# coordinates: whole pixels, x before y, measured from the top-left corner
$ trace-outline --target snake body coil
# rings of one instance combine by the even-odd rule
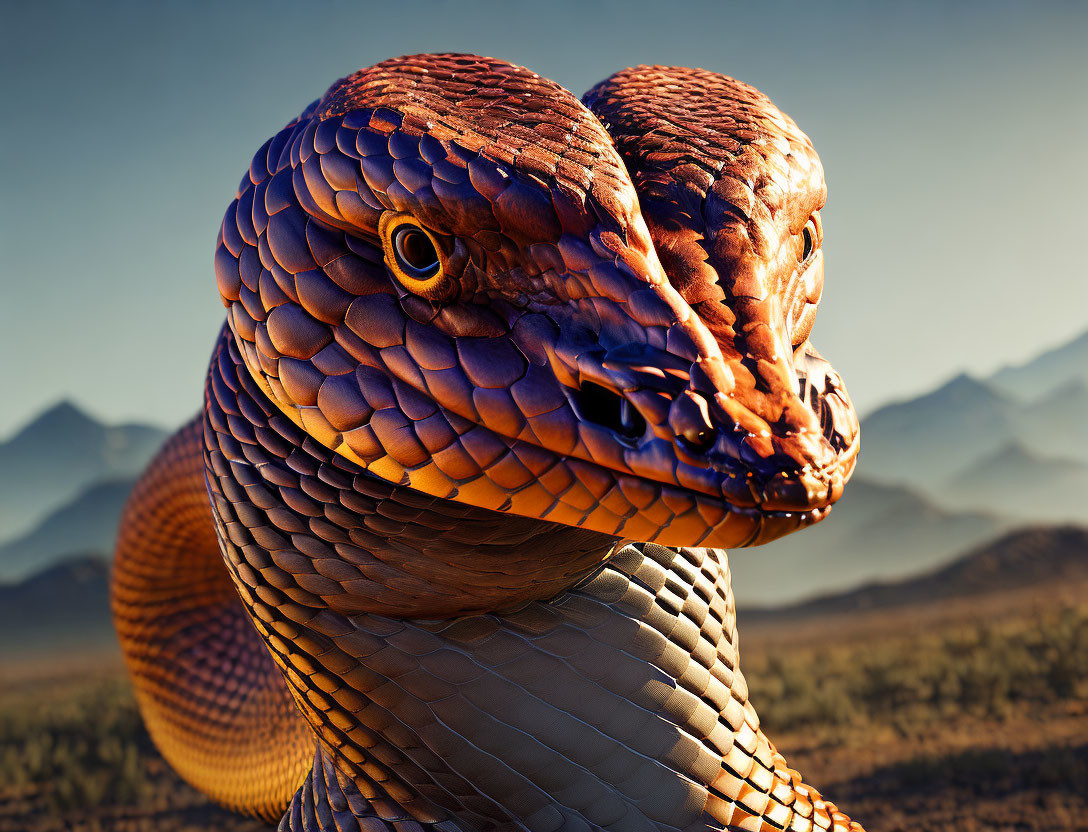
[[[626,69],[594,88],[581,103],[556,84],[505,62],[473,56],[423,55],[387,61],[343,79],[259,150],[223,222],[215,273],[228,316],[209,369],[203,414],[170,440],[132,495],[122,525],[112,589],[116,624],[148,730],[177,771],[223,805],[281,822],[281,830],[441,830],[861,829],[801,781],[761,732],[739,669],[734,605],[724,550],[770,540],[821,519],[841,493],[857,453],[857,421],[841,381],[808,341],[822,286],[822,170],[807,138],[758,91],[713,72],[661,67]]]

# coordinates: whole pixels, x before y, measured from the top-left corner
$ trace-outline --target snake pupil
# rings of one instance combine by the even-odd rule
[[[411,226],[403,226],[394,233],[394,248],[398,263],[410,276],[418,278],[429,278],[436,274],[440,265],[438,254],[428,235],[421,230]]]
[[[814,252],[815,246],[815,239],[814,232],[811,221],[805,227],[802,232],[803,242],[802,262],[807,262]]]

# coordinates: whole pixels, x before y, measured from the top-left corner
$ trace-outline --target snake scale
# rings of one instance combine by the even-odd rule
[[[578,99],[557,84],[505,61],[468,55],[418,55],[386,61],[340,80],[258,151],[223,219],[214,269],[227,317],[209,365],[203,412],[168,441],[128,500],[119,537],[112,596],[116,625],[146,724],[164,756],[182,776],[225,806],[280,823],[280,830],[532,830],[860,830],[787,766],[761,730],[739,667],[735,609],[724,548],[759,544],[817,522],[841,494],[858,452],[858,422],[840,378],[808,340],[823,285],[823,170],[808,138],[758,90],[710,71],[654,66],[623,70]]]

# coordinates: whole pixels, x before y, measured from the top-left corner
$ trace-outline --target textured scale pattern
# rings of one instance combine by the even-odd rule
[[[460,55],[422,55],[389,60],[341,80],[259,150],[223,220],[214,267],[228,319],[212,354],[202,415],[171,439],[133,493],[121,528],[113,590],[115,620],[145,719],[158,746],[181,774],[225,806],[280,821],[280,830],[531,830],[861,830],[791,771],[761,731],[740,669],[735,611],[724,550],[764,542],[821,519],[841,492],[858,452],[857,422],[841,380],[807,340],[823,283],[819,212],[826,197],[819,161],[803,133],[758,91],[712,72],[662,67],[625,69],[579,100],[552,82],[500,60]],[[433,246],[437,271],[425,280],[408,280],[387,230],[411,224]]]
[[[621,71],[587,93],[584,101],[608,128],[636,188],[656,248],[681,293],[710,328],[737,370],[737,383],[761,399],[761,412],[766,422],[780,418],[781,401],[773,396],[793,375],[790,343],[775,351],[783,312],[788,314],[792,344],[802,344],[809,332],[823,286],[822,259],[806,270],[774,269],[776,259],[795,257],[793,236],[827,201],[822,168],[808,138],[757,89],[710,71],[643,66]],[[843,437],[856,431],[852,410],[838,398],[830,397]],[[717,279],[723,272],[732,276],[728,282]]]
[[[312,733],[300,718],[276,668],[224,571],[205,480],[202,446],[202,420],[194,419],[168,441],[130,496],[122,523],[112,577],[112,605],[114,620],[145,724],[164,757],[181,775],[221,804],[275,820],[306,772],[313,747]]]
[[[601,126],[568,92],[521,69],[487,101],[485,120],[462,123],[466,90],[489,83],[493,65],[452,68],[445,100],[420,85],[410,63],[387,62],[344,80],[259,150],[223,223],[215,270],[232,330],[265,392],[314,438],[391,482],[405,480],[418,491],[479,506],[642,539],[746,545],[778,537],[820,517],[840,492],[854,457],[810,446],[807,436],[822,436],[815,415],[802,400],[768,420],[755,416],[734,397],[735,374],[700,329],[665,275],[638,209],[638,198]],[[390,283],[379,251],[369,241],[382,211],[411,209],[427,218],[428,226],[452,237],[449,269],[459,275],[460,297],[485,303],[445,305],[423,300]],[[600,426],[578,418],[569,390],[588,380],[625,393],[656,430],[636,447],[616,444]],[[680,425],[704,402],[721,404],[737,446],[723,433],[724,449],[710,460],[674,450]],[[521,127],[515,153],[497,138]],[[372,106],[340,115],[346,99]],[[412,101],[406,117],[388,108]],[[596,154],[574,149],[589,137]],[[824,465],[827,481],[808,483]],[[424,78],[433,83],[442,73],[433,68]],[[393,83],[407,74],[407,93]],[[762,501],[786,511],[757,510]],[[521,146],[535,135],[538,147]]]
[[[344,577],[328,578],[321,597],[312,595],[314,570],[359,576],[343,559],[362,560],[352,547],[318,539],[311,516],[335,509],[342,530],[365,525],[365,515],[350,520],[342,506],[361,492],[396,493],[312,442],[265,400],[227,343],[219,350],[208,387],[222,390],[233,413],[210,407],[205,439],[223,548],[241,594],[336,771],[344,772],[373,817],[433,823],[454,818],[478,828],[518,821],[533,832],[563,829],[701,829],[708,825],[762,829],[850,828],[836,808],[802,785],[760,731],[739,666],[735,610],[724,553],[715,550],[624,547],[598,571],[551,603],[537,602],[516,611],[439,621],[399,620],[362,613],[346,616],[333,612]],[[295,487],[311,495],[313,511],[304,513],[285,504]],[[259,495],[269,501],[258,507],[246,495]]]

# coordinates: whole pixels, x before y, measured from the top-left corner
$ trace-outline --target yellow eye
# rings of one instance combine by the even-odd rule
[[[450,282],[446,273],[444,258],[434,237],[408,214],[384,212],[379,221],[379,231],[383,242],[386,264],[400,283],[409,291],[424,298],[435,300],[444,297],[450,288]]]

